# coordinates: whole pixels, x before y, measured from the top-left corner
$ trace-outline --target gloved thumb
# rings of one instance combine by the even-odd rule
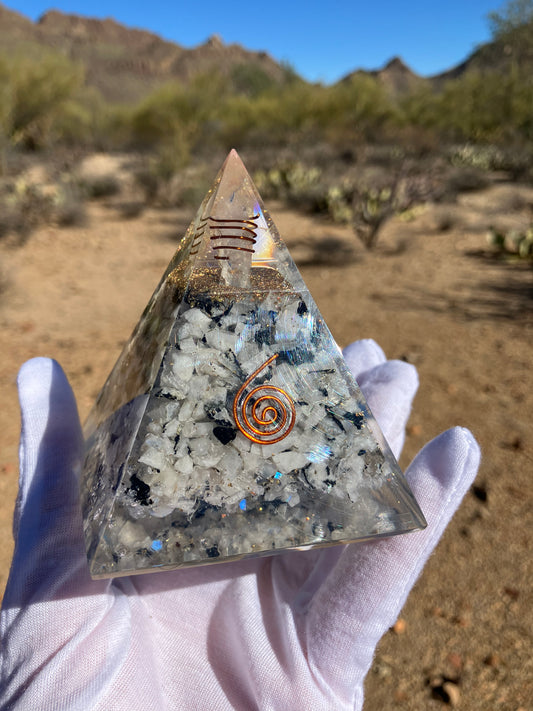
[[[46,358],[35,358],[24,364],[19,372],[18,383],[22,420],[22,429],[19,455],[20,461],[19,493],[14,518],[15,553],[6,595],[14,594],[20,605],[26,596],[35,593],[35,583],[48,584],[51,576],[57,581],[83,549],[81,518],[78,499],[78,477],[83,449],[83,439],[75,399],[67,379],[58,363]]]

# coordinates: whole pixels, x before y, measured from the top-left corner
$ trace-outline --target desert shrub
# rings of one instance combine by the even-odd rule
[[[395,216],[411,219],[415,212],[415,208],[428,202],[440,198],[440,188],[439,181],[430,173],[419,173],[415,166],[406,161],[395,170],[376,178],[370,183],[360,180],[355,184],[352,199],[352,227],[355,234],[366,248],[370,250],[376,246],[380,231],[389,219]]]
[[[274,79],[265,71],[260,67],[254,64],[247,62],[235,66],[231,73],[231,83],[234,89],[238,93],[253,97],[257,96],[272,88],[275,83]]]
[[[260,141],[264,138],[257,128],[256,114],[257,116],[256,100],[244,95],[228,95],[218,109],[218,124],[216,128],[216,138],[219,144],[226,149],[233,147],[239,148],[243,145]],[[259,136],[253,136],[254,129]]]
[[[384,89],[373,77],[362,75],[355,75],[349,79],[325,89],[316,108],[316,119],[319,126],[324,130],[327,137],[335,142],[350,141],[374,140],[388,123],[396,121],[396,109],[393,102]]]
[[[342,185],[333,185],[328,188],[325,197],[325,203],[328,214],[334,222],[344,224],[350,224],[353,219],[353,209],[351,205],[353,198],[354,189],[351,183],[347,181],[343,181]]]
[[[426,129],[435,129],[439,126],[440,120],[440,101],[439,96],[429,84],[421,84],[398,98],[398,108],[397,121],[400,126],[413,126],[422,127]]]
[[[55,224],[62,227],[80,226],[86,223],[85,194],[77,180],[67,173],[59,178],[57,183],[38,184],[30,181],[23,176],[4,183],[0,196],[0,237],[10,236],[17,238],[19,243],[24,243],[34,230],[43,224]]]
[[[177,82],[172,82],[154,91],[132,112],[130,129],[131,139],[135,145],[145,148],[158,149],[173,162],[173,169],[179,169],[188,163],[193,150],[212,142],[213,134],[217,134],[217,125],[221,108],[224,103],[226,90],[228,86],[227,79],[220,74],[198,75],[186,86]]]
[[[0,198],[0,237],[4,237],[10,234],[15,235],[21,243],[25,242],[33,230],[39,225],[50,220],[53,213],[54,199],[53,193],[45,190],[40,186],[27,182],[22,177],[14,182],[8,184]]]
[[[255,180],[259,190],[268,198],[281,199],[295,207],[316,211],[318,202],[327,189],[321,181],[321,170],[316,167],[308,167],[298,161],[284,161],[267,171],[258,171],[255,175]]]
[[[482,171],[504,171],[511,180],[529,180],[533,174],[532,170],[533,160],[533,150],[530,144],[522,142],[498,145],[492,144],[480,144],[468,143],[461,145],[453,145],[448,152],[448,160],[455,168],[466,167]]]
[[[533,138],[533,118],[531,112],[533,97],[533,79],[526,63],[511,62],[497,70],[492,71],[470,70],[458,77],[447,81],[440,89],[436,90],[428,83],[421,85],[399,98],[396,119],[398,126],[414,126],[421,127],[451,141],[464,140],[482,144],[497,143],[503,146],[513,141],[523,143]]]
[[[62,227],[67,227],[80,226],[85,224],[87,219],[86,209],[83,192],[79,185],[72,179],[65,178],[58,185],[53,201],[52,215],[56,224]]]
[[[449,157],[450,163],[454,166],[466,166],[487,171],[496,170],[500,169],[504,162],[503,152],[497,145],[477,145],[468,143],[458,146],[454,146],[449,153]]]
[[[122,203],[119,207],[119,211],[120,215],[123,219],[128,220],[134,219],[138,217],[144,213],[145,205],[142,201],[138,200],[136,201],[130,201]]]
[[[234,145],[251,144],[256,146],[263,145],[312,144],[326,140],[335,146],[344,148],[356,141],[371,139],[379,135],[385,125],[392,120],[394,109],[383,88],[371,77],[357,76],[348,81],[329,87],[318,84],[309,84],[295,77],[286,83],[266,88],[255,94],[226,95],[220,103],[216,131],[222,143],[227,145],[230,139]]]
[[[83,82],[83,72],[82,67],[71,62],[63,56],[50,52],[37,59],[19,56],[0,59],[0,82],[4,86],[2,94],[3,106],[0,119],[5,136],[13,143],[30,148],[37,148],[47,144],[53,135],[56,121]]]
[[[182,134],[194,130],[195,125],[190,125],[193,121],[185,88],[177,83],[171,83],[157,90],[148,96],[139,106],[133,114],[131,127],[134,140],[144,147],[150,147],[168,139],[169,137]]]
[[[500,256],[507,258],[514,258],[526,260],[533,260],[533,223],[526,231],[512,230],[508,232],[497,231],[492,227],[487,237],[489,245],[494,248],[495,252]]]
[[[316,129],[323,92],[322,88],[309,85],[302,82],[294,85],[273,91],[265,92],[252,102],[248,114],[249,126],[247,132],[254,135],[256,142],[278,144],[282,145],[297,135],[308,134]]]
[[[379,187],[359,185],[355,191],[352,203],[352,226],[355,234],[366,248],[370,250],[375,246],[379,232],[386,221],[395,214],[398,208],[396,200],[398,185],[398,179],[390,184]]]
[[[445,180],[445,194],[449,199],[453,199],[459,193],[484,189],[490,184],[490,178],[485,171],[478,168],[465,166],[467,167],[456,167],[449,172]]]
[[[457,214],[448,206],[441,206],[435,210],[434,218],[435,222],[435,230],[438,232],[446,232],[451,230],[457,226],[458,222]]]
[[[178,207],[187,206],[197,208],[202,201],[209,187],[212,177],[209,169],[202,165],[193,165],[177,170],[171,165],[166,164],[164,156],[157,154],[150,156],[146,156],[134,173],[135,184],[143,196],[144,204],[152,204],[158,207]]]
[[[54,120],[52,137],[55,143],[60,143],[69,147],[77,147],[100,151],[109,151],[123,149],[131,138],[131,115],[133,111],[131,107],[111,104],[105,100],[96,88],[84,86],[77,90],[71,98],[65,102],[62,109],[56,116]]]
[[[513,143],[503,146],[501,152],[501,160],[495,169],[505,171],[512,180],[532,182],[533,178],[533,146],[530,141],[529,143]]]
[[[121,183],[117,176],[110,174],[104,174],[100,175],[90,175],[86,176],[80,181],[80,185],[86,195],[90,199],[100,199],[114,196],[120,193],[121,189]]]
[[[259,190],[264,197],[270,199],[280,199],[292,207],[312,213],[327,215],[334,221],[340,223],[349,223],[352,217],[351,202],[353,191],[352,183],[346,179],[339,182],[334,182],[317,166],[308,166],[299,161],[285,161],[266,171],[257,171],[254,175],[254,180]]]
[[[391,169],[378,171],[361,167],[358,177],[348,175],[340,178],[335,172],[329,174],[315,167],[309,167],[298,161],[281,162],[269,170],[255,172],[254,179],[260,191],[266,198],[281,199],[291,206],[311,212],[323,214],[339,224],[351,224],[355,234],[369,250],[376,245],[379,233],[385,223],[394,215],[403,216],[413,212],[415,206],[440,198],[442,190],[439,177],[434,175],[430,171],[416,172],[413,166],[404,160]]]
[[[176,205],[179,201],[178,192],[179,173],[183,166],[179,157],[170,151],[163,148],[153,155],[146,157],[135,171],[134,176],[135,183],[142,193],[146,204],[154,204],[162,206]]]
[[[492,34],[495,39],[513,39],[516,43],[531,47],[532,43],[532,39],[530,31],[533,23],[533,4],[532,0],[509,0],[497,11],[491,12],[488,16],[490,27]]]

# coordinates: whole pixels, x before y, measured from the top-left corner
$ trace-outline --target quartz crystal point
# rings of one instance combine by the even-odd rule
[[[410,531],[426,525],[422,514],[363,397],[236,151],[231,152],[209,191],[97,399],[85,427],[87,445],[81,489],[85,536],[91,576],[107,577],[224,561],[303,547],[331,545]]]

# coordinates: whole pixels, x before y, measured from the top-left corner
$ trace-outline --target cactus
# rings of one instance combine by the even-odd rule
[[[495,249],[495,253],[505,258],[513,259],[533,260],[533,223],[524,231],[512,230],[507,233],[491,228],[487,236],[488,243]]]

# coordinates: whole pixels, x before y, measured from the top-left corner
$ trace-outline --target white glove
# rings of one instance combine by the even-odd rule
[[[363,680],[371,664],[375,646],[386,630],[394,623],[418,575],[475,476],[479,461],[479,448],[469,431],[457,427],[439,436],[420,452],[407,471],[408,481],[428,521],[428,529],[393,538],[190,569],[97,581],[90,580],[84,549],[77,480],[82,453],[82,436],[73,393],[58,363],[39,357],[23,365],[19,377],[22,429],[20,452],[20,490],[14,518],[15,553],[1,612],[2,651],[0,685],[0,708],[21,711],[81,711],[250,710],[308,711],[361,709],[363,700]],[[389,362],[374,341],[363,341],[346,348],[345,356],[396,456],[402,447],[406,422],[418,382],[415,368],[402,362]]]

